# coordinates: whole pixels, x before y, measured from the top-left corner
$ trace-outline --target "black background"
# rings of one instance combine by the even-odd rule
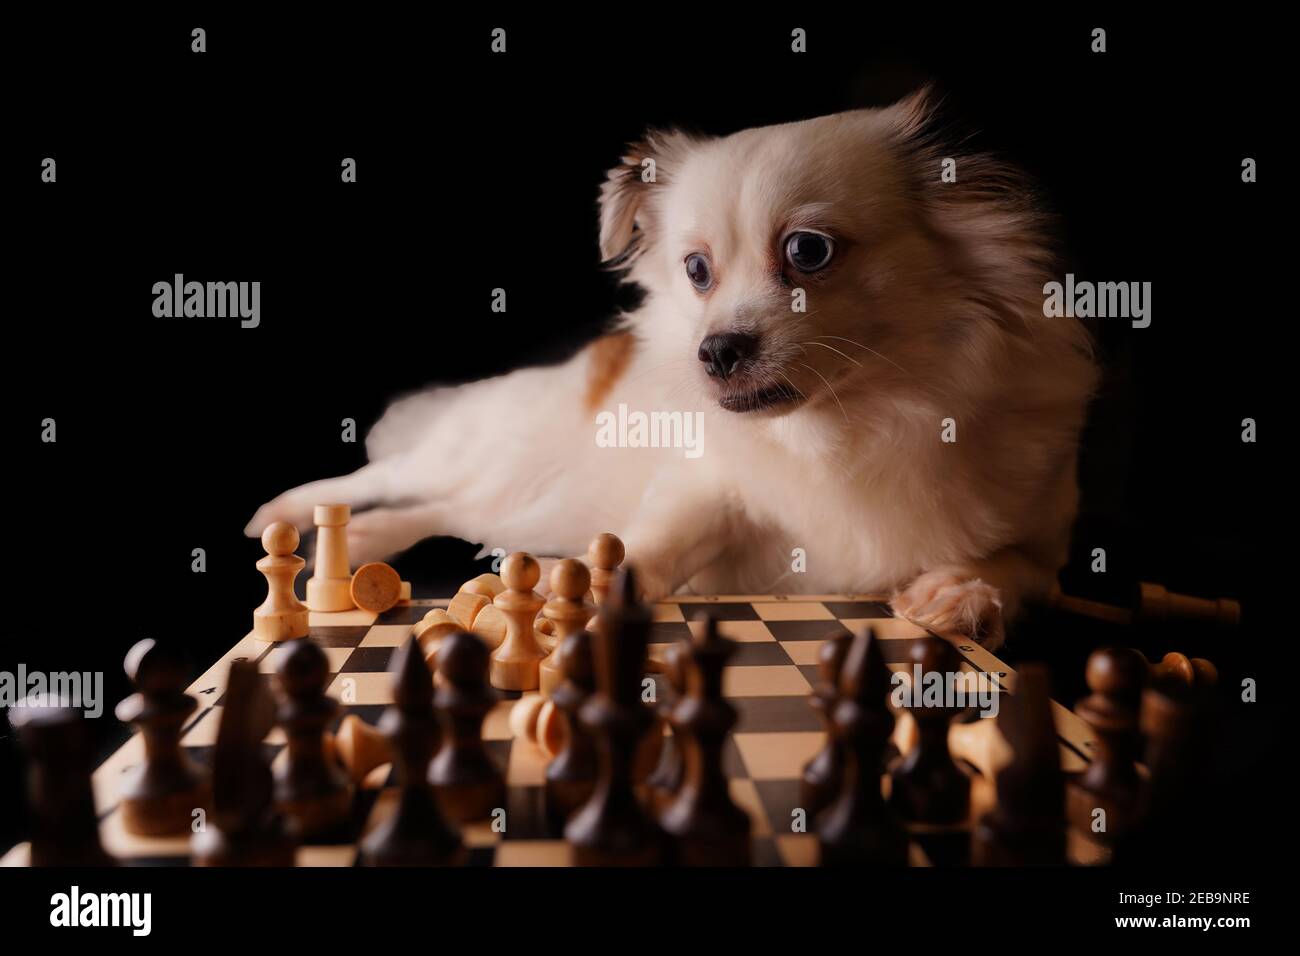
[[[340,442],[340,420],[354,417],[362,436],[394,396],[431,383],[462,381],[567,355],[635,297],[597,267],[595,196],[604,171],[645,126],[682,125],[713,134],[889,101],[934,80],[956,129],[1024,167],[1057,213],[1064,260],[1080,279],[1153,282],[1153,325],[1140,331],[1113,319],[1098,330],[1106,378],[1085,439],[1077,552],[1106,547],[1111,569],[1103,580],[1076,562],[1066,574],[1075,590],[1120,599],[1141,579],[1244,602],[1247,625],[1234,637],[1187,636],[1188,649],[1213,650],[1231,685],[1264,667],[1272,582],[1263,546],[1282,532],[1267,450],[1284,428],[1274,392],[1287,357],[1284,246],[1273,239],[1284,174],[1278,139],[1281,33],[1267,24],[1146,22],[1115,13],[961,16],[928,8],[913,19],[748,12],[737,17],[639,6],[570,13],[461,15],[227,20],[198,13],[136,21],[79,17],[11,25],[4,187],[9,248],[5,357],[10,518],[6,543],[10,587],[1,657],[41,670],[105,670],[110,703],[125,695],[121,657],[142,636],[183,640],[199,670],[246,633],[264,586],[253,565],[262,550],[241,531],[257,505],[291,486],[361,466],[364,446]],[[153,318],[151,284],[179,272],[199,280],[261,280],[262,324]],[[476,571],[471,544],[443,540],[420,545],[397,565],[422,594],[445,593]],[[1105,639],[1095,627],[1036,621],[1008,646],[1008,659],[1049,656]],[[1245,808],[1267,803],[1261,759],[1266,731],[1253,714],[1234,713]],[[18,794],[12,740],[0,740],[6,803]],[[0,846],[21,836],[21,815],[4,814]],[[508,28],[508,54],[489,53],[489,30]],[[808,29],[809,53],[789,53],[791,27]],[[1260,444],[1240,442],[1242,418],[1260,421]],[[1261,182],[1241,183],[1241,158],[1259,160]],[[1078,654],[1066,657],[1058,682],[1077,686]],[[490,289],[508,289],[509,313],[490,312]],[[207,28],[208,53],[190,53],[191,27]],[[1108,52],[1089,52],[1092,27],[1108,28]],[[58,160],[58,184],[38,181],[44,156]],[[58,420],[58,444],[39,442],[42,418]],[[358,183],[340,183],[342,157],[357,159]],[[107,718],[100,728],[107,751],[124,733]],[[192,548],[206,548],[208,573],[190,572]],[[1252,837],[1242,837],[1240,864],[1253,859]]]

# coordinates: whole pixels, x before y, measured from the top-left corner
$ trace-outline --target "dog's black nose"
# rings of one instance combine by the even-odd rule
[[[725,379],[734,374],[744,361],[750,358],[757,352],[759,341],[753,334],[733,332],[707,335],[700,344],[697,356],[706,366],[708,376]]]

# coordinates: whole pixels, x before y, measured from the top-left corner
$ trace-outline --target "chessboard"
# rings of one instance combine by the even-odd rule
[[[880,596],[846,595],[748,595],[671,597],[654,605],[649,657],[660,660],[669,645],[688,635],[688,621],[704,610],[718,621],[720,633],[738,643],[724,673],[724,693],[739,715],[724,747],[724,768],[734,800],[753,818],[753,861],[758,866],[816,865],[819,846],[811,824],[798,833],[799,778],[805,764],[824,744],[824,730],[809,697],[818,680],[817,655],[823,640],[846,630],[854,633],[870,621],[892,670],[907,670],[912,643],[928,633],[893,616]],[[508,793],[503,833],[486,821],[461,828],[472,866],[568,866],[569,846],[547,827],[542,798],[546,757],[536,744],[513,738],[508,715],[520,693],[505,691],[483,724],[486,746],[505,772]],[[309,638],[325,652],[331,673],[328,692],[343,705],[332,730],[349,714],[375,726],[394,695],[389,660],[429,609],[447,606],[448,600],[406,600],[379,614],[357,609],[334,613],[310,612]],[[189,864],[188,837],[151,838],[126,833],[118,805],[122,776],[141,760],[144,740],[136,733],[95,771],[92,779],[103,847],[124,866],[184,866]],[[184,729],[182,744],[198,763],[210,767],[230,663],[239,660],[255,661],[268,684],[287,646],[261,641],[250,632],[187,689],[200,705]],[[353,866],[359,841],[391,808],[397,793],[391,777],[358,788],[349,825],[330,842],[299,846],[295,862],[300,866]],[[1091,728],[1069,709],[1052,703],[1063,770],[1069,775],[1085,768],[1096,745]],[[956,642],[963,669],[988,674],[1000,693],[1015,694],[1016,673],[977,643]],[[969,828],[969,823],[947,828],[912,828],[912,861],[918,865],[963,861],[947,857],[953,834]],[[991,781],[972,756],[972,820],[991,800]],[[995,732],[995,721],[974,717],[952,737],[982,737]],[[283,760],[284,736],[278,727],[264,742],[269,760]],[[24,866],[28,847],[20,843],[0,863]],[[672,689],[661,675],[650,674],[662,699],[671,699]]]

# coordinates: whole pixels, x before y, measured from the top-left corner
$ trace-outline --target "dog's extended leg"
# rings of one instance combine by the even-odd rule
[[[733,525],[739,520],[739,513],[726,496],[715,491],[696,488],[688,492],[682,483],[671,488],[657,487],[634,518],[624,536],[628,563],[635,567],[644,599],[652,601],[675,592],[699,572],[721,556],[728,542],[735,538]]]
[[[934,568],[920,575],[890,601],[895,614],[942,634],[973,640],[993,651],[1005,641],[1005,624],[1016,616],[1024,598],[1046,594],[1055,578],[1056,569],[1015,549],[1005,549],[984,560]]]
[[[445,533],[445,509],[439,505],[421,504],[403,508],[376,508],[354,516],[347,529],[348,552],[350,561],[356,566],[373,561],[385,560],[411,547],[425,538]]]
[[[313,527],[313,509],[316,504],[349,504],[354,510],[401,499],[413,493],[414,489],[404,487],[403,475],[406,463],[404,456],[395,456],[370,463],[348,475],[311,482],[285,492],[260,507],[246,526],[245,535],[258,536],[267,525],[275,521],[286,521],[305,531]]]

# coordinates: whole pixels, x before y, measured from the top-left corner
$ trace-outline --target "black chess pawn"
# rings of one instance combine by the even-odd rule
[[[430,778],[447,817],[457,823],[486,819],[505,806],[505,787],[503,775],[492,759],[482,740],[482,721],[500,699],[489,683],[490,653],[486,644],[472,633],[458,632],[447,636],[440,645],[437,657],[441,680],[433,701],[441,721],[441,746],[430,767]]]
[[[338,703],[324,692],[330,675],[328,659],[320,647],[307,637],[289,642],[277,668],[276,676],[281,695],[277,721],[287,737],[287,758],[276,766],[274,801],[300,837],[308,838],[330,833],[350,819],[353,793],[352,784],[338,766],[326,756],[324,733],[339,709]]]
[[[854,637],[843,664],[838,700],[834,708],[832,726],[843,749],[844,769],[840,793],[821,815],[817,826],[822,866],[869,865],[905,866],[908,859],[908,834],[882,798],[880,760],[893,731],[894,719],[885,700],[891,689],[890,672],[883,659],[877,639],[868,627]]]
[[[9,718],[28,757],[27,791],[31,815],[30,863],[34,866],[80,867],[108,866],[114,863],[100,843],[91,774],[93,744],[89,724],[82,711],[65,700],[30,697],[9,709]]]
[[[188,757],[180,741],[184,723],[197,707],[197,701],[183,692],[186,674],[182,657],[171,648],[146,638],[132,647],[125,660],[125,672],[137,691],[119,703],[115,712],[118,720],[136,726],[143,739],[144,759],[124,776],[120,804],[123,828],[129,833],[147,836],[189,834],[197,811],[208,807],[211,789],[205,772]]]
[[[997,800],[994,808],[981,818],[972,834],[972,862],[979,866],[1061,865],[1065,862],[1064,778],[1060,767],[1060,746],[1056,737],[1047,669],[1042,665],[1024,664],[1018,672],[1015,695],[1001,694],[996,727],[1010,750],[1010,757],[995,773]]]
[[[660,817],[661,826],[675,841],[676,861],[687,866],[747,866],[751,861],[751,822],[747,814],[733,802],[722,766],[722,750],[727,734],[737,721],[736,709],[724,699],[722,691],[723,673],[727,660],[735,651],[734,643],[718,634],[716,621],[707,615],[696,622],[697,629],[687,647],[687,687],[685,696],[672,708],[670,718],[675,740],[681,744],[685,767],[684,776],[676,796]]]
[[[909,711],[916,725],[917,736],[914,748],[895,764],[891,774],[890,802],[896,813],[906,821],[930,824],[956,824],[967,820],[970,814],[970,776],[954,761],[949,748],[948,737],[950,724],[966,707],[945,699],[946,693],[940,693],[938,703],[927,701],[925,690],[928,682],[941,681],[948,687],[948,678],[960,674],[961,658],[953,645],[942,638],[928,636],[913,642],[910,651],[913,681]],[[919,666],[920,684],[916,679]]]
[[[564,716],[566,730],[561,748],[547,766],[545,778],[546,811],[549,824],[554,831],[560,832],[572,813],[589,800],[594,789],[597,770],[597,756],[595,742],[577,716],[582,706],[595,690],[590,632],[578,631],[566,637],[558,647],[561,682],[552,693],[552,703]]]
[[[598,690],[582,705],[578,718],[597,741],[598,779],[591,799],[573,814],[564,830],[575,865],[606,866],[656,865],[664,861],[664,833],[642,808],[633,787],[634,761],[641,739],[654,721],[654,714],[641,702],[641,684],[650,624],[650,613],[636,602],[636,582],[630,568],[622,569],[599,615],[600,621],[592,644]]]
[[[388,708],[381,719],[379,729],[388,738],[394,760],[394,768],[399,787],[397,804],[392,813],[380,821],[361,842],[360,863],[370,866],[438,866],[463,864],[468,856],[458,833],[446,819],[428,777],[428,767],[437,745],[439,733],[437,717],[433,708],[433,680],[423,654],[414,638],[409,638],[393,657],[392,668],[394,675],[394,705]]]
[[[295,842],[273,804],[273,780],[262,745],[275,720],[275,705],[259,673],[256,662],[236,659],[230,666],[213,757],[211,810],[190,839],[195,866],[256,866],[289,867],[295,863]]]
[[[1076,705],[1076,712],[1095,730],[1098,746],[1089,767],[1067,786],[1067,815],[1072,828],[1094,842],[1109,846],[1123,837],[1125,830],[1135,825],[1143,796],[1137,765],[1141,744],[1139,716],[1142,695],[1150,667],[1143,656],[1134,649],[1111,647],[1094,651],[1087,662],[1086,679],[1091,694]]]
[[[825,743],[822,748],[804,767],[801,779],[800,791],[802,807],[810,817],[814,817],[833,801],[839,790],[843,777],[843,753],[832,727],[833,710],[838,696],[838,686],[844,660],[852,641],[852,634],[842,631],[822,643],[818,651],[819,672],[821,679],[811,698],[811,704],[821,717],[826,733]]]
[[[663,742],[658,763],[646,781],[650,802],[657,811],[662,812],[675,798],[681,786],[685,771],[684,744],[674,736],[668,736]],[[674,704],[684,696],[686,689],[687,641],[681,640],[667,646],[664,657],[662,674],[673,696],[661,704],[661,711],[666,720]]]

